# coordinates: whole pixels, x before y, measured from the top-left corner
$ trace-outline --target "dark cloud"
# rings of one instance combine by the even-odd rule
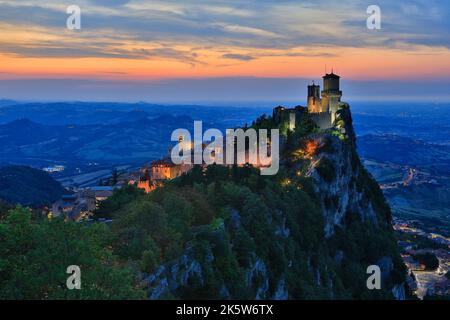
[[[442,0],[402,0],[396,1],[378,0],[382,15],[382,30],[367,30],[366,23],[368,1],[360,0],[353,1],[343,0],[338,3],[330,0],[302,1],[278,1],[272,0],[239,2],[222,0],[203,2],[189,0],[181,1],[170,0],[156,3],[154,8],[147,2],[132,1],[133,6],[127,6],[128,0],[91,0],[82,10],[82,31],[74,35],[86,40],[85,46],[78,46],[73,50],[66,46],[69,42],[48,46],[44,49],[30,48],[17,44],[0,48],[0,52],[15,50],[20,54],[28,52],[33,55],[54,56],[66,54],[78,56],[98,55],[103,56],[120,56],[134,58],[145,58],[159,53],[142,51],[130,52],[112,48],[115,44],[130,40],[156,43],[167,42],[186,44],[202,47],[232,46],[245,48],[289,50],[298,47],[325,46],[378,47],[388,48],[403,45],[420,45],[450,47],[450,2]],[[12,1],[0,4],[0,22],[46,28],[56,34],[64,32],[67,15],[58,7],[49,5],[59,3],[54,0],[48,0],[46,6],[39,6],[38,0],[34,6],[21,5]],[[171,52],[167,50],[160,55],[174,59],[179,59],[195,63],[199,59],[188,52]],[[254,54],[250,55],[230,53],[225,53],[223,58],[244,61],[248,61],[261,57]],[[91,43],[105,37],[111,42],[104,45],[106,53],[102,53],[102,48]],[[286,53],[295,56],[311,56],[317,53]],[[318,53],[317,56],[331,57],[330,53]],[[262,32],[251,34],[251,30]],[[94,4],[97,10],[91,10]],[[115,14],[111,14],[110,10],[115,10]],[[141,8],[140,3],[146,5]]]
[[[126,4],[130,2],[130,0],[90,0],[90,2],[98,5],[105,6],[118,6]]]
[[[254,57],[249,55],[237,54],[230,53],[222,55],[222,58],[229,59],[231,59],[243,61],[248,61],[253,60],[256,58]]]
[[[198,59],[198,54],[193,51],[186,51],[178,50],[168,47],[163,47],[151,49],[146,48],[125,50],[120,48],[119,43],[88,41],[82,43],[76,42],[71,42],[69,38],[67,42],[42,42],[37,45],[23,45],[5,44],[1,46],[1,52],[6,53],[29,57],[71,57],[75,58],[92,57],[120,58],[131,59],[148,59],[154,57],[171,60],[174,60],[192,65],[205,64]]]
[[[156,57],[176,60],[182,62],[187,63],[193,65],[199,64],[203,64],[203,62],[197,59],[198,55],[194,52],[188,51],[177,50],[167,47],[165,48],[157,48],[148,50],[148,49],[137,50],[137,52],[141,53],[143,57],[147,58],[150,57]]]

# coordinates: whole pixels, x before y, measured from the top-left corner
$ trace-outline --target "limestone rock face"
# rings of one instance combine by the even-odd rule
[[[171,264],[165,265],[161,265],[156,271],[156,272],[146,277],[144,280],[149,288],[149,299],[160,299],[172,291],[176,290],[180,287],[188,285],[188,281],[194,278],[202,285],[204,282],[203,271],[199,262],[187,254],[182,256]],[[212,256],[210,256],[211,260]]]
[[[257,176],[228,185],[223,181],[204,186],[210,196],[217,190],[226,193],[216,201],[225,203],[218,213],[219,217],[209,225],[195,226],[179,258],[165,262],[152,274],[145,277],[150,299],[197,297],[210,297],[208,292],[214,292],[214,298],[227,299],[239,298],[252,299],[315,299],[354,298],[354,294],[361,294],[362,298],[387,298],[406,299],[405,287],[401,279],[400,261],[392,231],[390,210],[378,185],[362,165],[356,152],[356,139],[349,107],[342,105],[331,128],[320,130],[313,129],[301,137],[306,144],[306,148],[292,147],[301,155],[297,157],[286,155],[286,159],[281,160],[289,178],[280,177],[273,189],[266,189]],[[378,294],[370,291],[366,286],[366,268],[374,263],[380,266],[384,292]],[[282,142],[282,148],[288,149],[291,137],[287,135]],[[315,151],[309,155],[307,141],[313,141]]]
[[[356,153],[356,140],[352,125],[350,111],[347,109],[342,109],[337,115],[336,123],[341,124],[334,132],[326,131],[314,137],[321,144],[328,144],[327,148],[332,150],[332,152],[320,152],[313,157],[311,164],[307,172],[307,176],[313,178],[315,190],[320,197],[322,202],[322,209],[325,219],[325,232],[326,236],[332,235],[334,231],[334,226],[341,225],[345,215],[349,212],[358,213],[363,221],[369,221],[375,224],[379,223],[378,219],[373,207],[371,200],[364,196],[363,191],[358,185],[363,168]],[[326,179],[320,173],[320,168],[325,162],[334,173],[333,179]]]

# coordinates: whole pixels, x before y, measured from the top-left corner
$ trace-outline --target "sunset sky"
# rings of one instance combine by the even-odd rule
[[[304,95],[303,85],[312,80],[319,80],[324,71],[332,68],[346,80],[350,96],[356,99],[406,99],[410,97],[425,99],[431,96],[436,100],[450,100],[450,3],[446,0],[351,1],[347,0],[283,1],[278,0],[240,1],[229,0],[205,1],[80,0],[60,1],[0,0],[0,98],[27,100],[97,100],[166,102],[226,101],[294,100]],[[376,3],[381,9],[382,30],[370,30],[366,28],[367,6]],[[81,30],[66,29],[67,7],[75,4],[81,7]]]

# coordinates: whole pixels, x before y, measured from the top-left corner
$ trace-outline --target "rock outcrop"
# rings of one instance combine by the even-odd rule
[[[364,168],[356,152],[356,142],[349,105],[342,104],[332,128],[318,130],[306,112],[297,112],[302,115],[294,132],[287,132],[282,141],[282,154],[280,174],[275,177],[263,177],[253,168],[209,168],[205,171],[195,170],[177,180],[171,188],[157,190],[158,196],[153,197],[162,207],[167,206],[166,195],[176,191],[176,197],[186,202],[183,208],[198,207],[199,197],[208,202],[193,214],[193,220],[209,211],[215,212],[206,224],[180,229],[186,239],[179,257],[161,263],[152,274],[145,277],[149,299],[178,298],[260,299],[387,299],[405,299],[405,271],[399,255],[391,224],[391,212],[377,183]],[[375,264],[380,267],[382,288],[374,291],[367,287],[367,268]],[[256,127],[273,126],[273,119],[264,117],[255,122]],[[197,200],[192,202],[192,190],[186,193],[185,187],[194,188]],[[167,208],[169,222],[172,212]],[[282,127],[283,123],[274,123]]]

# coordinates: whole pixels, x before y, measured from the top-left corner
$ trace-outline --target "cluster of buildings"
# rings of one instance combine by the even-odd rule
[[[49,208],[48,217],[54,217],[63,216],[71,220],[78,221],[89,218],[98,207],[101,202],[113,195],[114,190],[122,188],[125,185],[134,185],[148,193],[152,191],[157,187],[162,185],[164,181],[173,179],[190,170],[192,166],[184,165],[176,165],[171,162],[169,158],[154,161],[150,164],[146,164],[137,171],[124,173],[120,174],[115,185],[111,186],[97,186],[75,189],[72,194],[64,195]]]
[[[91,216],[101,201],[105,200],[113,194],[115,187],[109,186],[97,186],[76,190],[73,194],[63,195],[61,199],[52,204],[48,216],[53,217],[63,216],[68,219],[78,221],[82,220]]]
[[[173,179],[191,170],[193,165],[187,164],[181,164],[177,165],[172,162],[169,157],[159,160],[154,161],[149,164],[147,164],[140,168],[139,172],[131,173],[129,176],[128,184],[134,185],[148,193],[152,191],[157,187],[162,185],[164,181]]]
[[[148,193],[152,191],[157,187],[163,185],[164,181],[173,179],[190,170],[193,167],[189,165],[176,165],[171,162],[169,158],[154,161],[150,164],[146,164],[137,171],[124,173],[120,174],[114,186],[96,186],[76,189],[70,194],[64,195],[57,201],[52,204],[51,208],[48,208],[48,218],[63,216],[69,220],[80,221],[89,218],[98,207],[100,203],[113,195],[114,190],[122,188],[125,185],[134,185]]]

